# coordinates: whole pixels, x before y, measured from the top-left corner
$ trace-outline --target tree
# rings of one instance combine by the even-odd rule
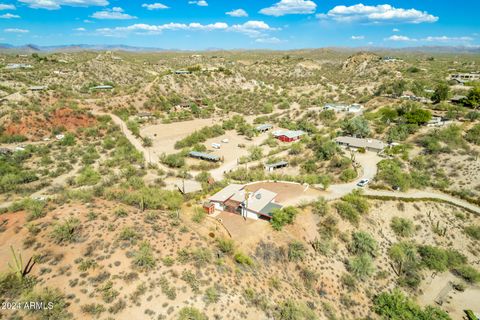
[[[342,130],[346,133],[353,136],[361,137],[365,137],[369,135],[370,134],[370,130],[368,122],[364,117],[355,117],[353,118],[348,120],[344,122],[342,126]]]
[[[393,266],[395,271],[396,271],[397,275],[403,275],[404,271],[410,269],[416,269],[418,262],[418,255],[416,247],[413,243],[407,242],[400,242],[391,246],[389,250],[389,255],[393,262]]]
[[[463,104],[466,106],[474,108],[475,110],[479,108],[480,106],[480,87],[478,86],[473,88],[469,91],[469,92],[466,99],[463,100]]]
[[[428,306],[423,310],[412,300],[405,296],[402,292],[396,289],[391,292],[392,293],[384,292],[374,298],[374,311],[382,317],[382,319],[403,320],[451,320],[448,314],[441,310],[435,307]]]
[[[432,100],[434,103],[438,103],[447,99],[449,95],[449,89],[450,91],[448,84],[444,83],[440,83],[436,88],[432,96]]]

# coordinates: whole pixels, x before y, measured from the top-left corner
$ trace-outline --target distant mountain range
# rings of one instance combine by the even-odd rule
[[[25,53],[44,52],[63,52],[86,51],[103,51],[107,50],[116,51],[143,52],[174,51],[223,51],[226,49],[218,48],[210,48],[203,50],[184,50],[171,48],[170,49],[151,47],[141,47],[117,44],[118,45],[96,45],[80,44],[49,46],[41,46],[33,44],[29,44],[18,46],[2,43],[0,43],[0,52],[21,52]],[[323,49],[329,49],[343,51],[378,51],[401,52],[445,53],[466,53],[475,54],[480,53],[480,47],[450,46],[420,46],[418,47],[390,48],[388,47],[329,47]],[[248,51],[248,49],[233,49],[230,51]],[[295,49],[297,50],[286,50],[289,51],[298,51],[302,49]],[[309,49],[304,49],[311,51],[316,49],[313,48]],[[274,51],[281,51],[279,50],[271,50]]]

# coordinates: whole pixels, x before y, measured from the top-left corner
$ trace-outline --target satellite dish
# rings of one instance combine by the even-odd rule
[[[255,198],[259,200],[260,198],[261,200],[261,196],[262,197],[260,193],[259,193],[255,195]]]

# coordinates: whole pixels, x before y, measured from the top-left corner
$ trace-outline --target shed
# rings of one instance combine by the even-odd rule
[[[268,131],[274,127],[270,124],[262,124],[258,126],[255,129],[260,132],[264,132]]]
[[[93,90],[108,90],[113,89],[113,86],[109,85],[100,85],[92,87]]]
[[[276,169],[283,168],[288,166],[288,162],[284,160],[269,164],[265,164],[265,166],[264,166],[267,171],[272,171]]]
[[[189,151],[189,156],[193,158],[201,159],[203,160],[216,162],[220,161],[220,157],[216,155],[200,152],[195,151],[191,151],[190,153]]]

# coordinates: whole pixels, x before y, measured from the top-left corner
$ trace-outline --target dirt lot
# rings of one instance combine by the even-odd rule
[[[277,193],[276,202],[280,203],[284,205],[297,205],[303,202],[310,202],[315,200],[327,193],[312,188],[310,187],[294,183],[276,182],[260,182],[258,183],[249,184],[246,189],[253,192],[261,188],[263,188]]]

